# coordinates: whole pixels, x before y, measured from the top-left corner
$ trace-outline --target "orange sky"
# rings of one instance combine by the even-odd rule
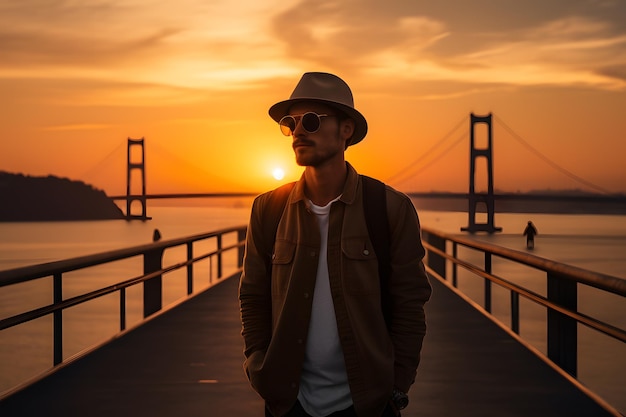
[[[31,175],[55,175],[88,182],[110,194],[125,194],[126,138],[146,137],[148,192],[262,191],[279,184],[270,174],[278,166],[288,173],[283,181],[298,178],[302,169],[294,164],[290,144],[267,115],[270,104],[288,97],[303,71],[326,71],[338,74],[352,86],[356,107],[366,116],[371,130],[363,142],[347,151],[347,158],[360,172],[378,177],[404,191],[467,191],[469,164],[469,115],[494,113],[495,188],[506,191],[579,188],[593,191],[626,192],[626,2],[618,0],[485,1],[286,1],[180,0],[173,2],[139,0],[77,1],[32,0],[0,3],[0,170]]]

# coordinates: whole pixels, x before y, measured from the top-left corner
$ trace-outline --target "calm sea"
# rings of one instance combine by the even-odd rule
[[[192,206],[148,206],[149,221],[42,222],[38,223],[0,223],[0,270],[53,261],[151,242],[154,229],[159,229],[163,239],[175,238],[247,223],[251,199],[226,199],[205,200],[202,206],[195,200]],[[526,252],[525,241],[522,232],[528,220],[532,220],[538,230],[533,255],[626,279],[626,216],[604,215],[573,215],[497,213],[494,222],[504,231],[492,235],[476,234],[474,238]],[[626,345],[593,333],[583,327],[579,327],[579,379],[624,413],[626,409]],[[49,368],[51,362],[51,320],[47,318],[0,332],[0,393]],[[64,341],[65,357],[71,356],[104,340],[116,331],[118,324],[118,300],[105,298],[94,306],[74,308],[64,314]],[[51,302],[51,281],[44,284],[25,284],[9,289],[0,289],[0,319]],[[579,311],[626,329],[626,304],[622,298],[584,289],[579,294]],[[131,265],[121,264],[112,269],[67,277],[64,284],[64,297],[107,285]],[[541,351],[546,352],[544,311],[521,301],[521,335]],[[468,214],[459,212],[419,211],[421,223],[425,226],[455,234],[468,224]],[[494,261],[493,270],[495,274],[526,286],[545,295],[545,276]],[[508,294],[494,289],[493,310],[507,324]],[[466,280],[460,275],[460,288],[482,304],[482,287],[476,279]],[[140,295],[129,292],[129,326],[140,319]],[[183,278],[164,291],[165,304],[183,296]]]

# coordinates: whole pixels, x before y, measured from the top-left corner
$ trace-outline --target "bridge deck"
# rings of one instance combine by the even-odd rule
[[[237,297],[237,279],[230,279],[60,370],[52,375],[0,403],[0,415],[5,416],[230,416],[262,416],[263,403],[249,386],[242,370],[242,348]],[[434,295],[427,307],[429,329],[417,381],[410,394],[411,404],[403,413],[403,417],[476,416],[598,416],[609,415],[570,383],[439,282],[433,280]]]

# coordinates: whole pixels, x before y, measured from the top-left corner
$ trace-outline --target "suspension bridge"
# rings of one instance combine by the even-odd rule
[[[471,232],[497,232],[501,230],[495,223],[495,214],[497,210],[508,211],[517,206],[524,212],[542,212],[551,202],[553,211],[555,203],[561,205],[562,209],[573,210],[584,213],[591,212],[626,213],[626,196],[612,195],[608,190],[581,177],[556,163],[519,135],[502,120],[490,114],[483,116],[469,114],[469,133],[462,128],[468,121],[464,118],[432,146],[408,164],[383,180],[387,183],[399,189],[410,180],[415,178],[448,155],[463,143],[469,143],[469,184],[467,193],[449,192],[406,192],[416,200],[436,200],[456,201],[455,210],[468,211],[468,225],[462,229]],[[495,193],[493,121],[507,132],[510,136],[533,156],[584,189],[593,190],[595,194],[561,195],[506,193]],[[247,197],[257,195],[249,192],[195,193],[147,193],[146,184],[147,169],[145,154],[146,142],[144,138],[138,139],[129,138],[127,142],[126,194],[109,196],[112,200],[125,201],[126,205],[125,217],[130,220],[148,220],[147,200],[168,199],[182,199],[228,197]],[[485,125],[487,129],[482,131],[483,137],[476,131],[478,125]],[[486,219],[479,219],[479,213],[486,213]],[[461,131],[456,140],[450,140]],[[136,147],[139,152],[132,152]]]

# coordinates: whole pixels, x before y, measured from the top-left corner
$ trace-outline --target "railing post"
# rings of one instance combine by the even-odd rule
[[[144,318],[148,317],[162,308],[162,274],[148,280],[144,281],[143,285],[144,291],[143,295],[144,303]],[[152,273],[162,269],[162,263],[163,249],[152,249],[154,250],[149,250],[144,253],[144,274]]]
[[[189,263],[187,266],[187,294],[189,295],[193,293],[193,263]],[[187,245],[187,261],[189,261],[193,259],[193,242],[188,242]]]
[[[121,288],[120,293],[120,331],[124,331],[126,328],[126,290],[125,288]]]
[[[453,287],[457,288],[458,286],[458,265],[455,261],[452,264],[452,283]],[[458,258],[458,246],[456,242],[452,242],[452,255],[455,260]]]
[[[560,367],[575,378],[577,374],[577,321],[553,310],[548,309],[547,316],[547,329],[548,333],[547,338],[547,343],[548,357]],[[577,283],[572,280],[566,279],[554,273],[548,273],[547,279],[548,283],[547,293],[549,300],[559,305],[572,311],[577,311]]]
[[[511,309],[511,330],[515,333],[519,335],[520,331],[519,322],[519,293],[515,292],[516,291],[511,291],[510,295]]]
[[[62,363],[63,359],[63,327],[62,310],[58,309],[53,312],[53,363],[55,366]],[[53,300],[54,304],[58,304],[62,302],[63,298],[62,293],[62,273],[55,273],[53,277]]]
[[[222,263],[223,255],[221,251],[222,249],[222,234],[220,234],[216,236],[217,240],[217,248],[218,252],[217,257],[217,280],[221,279],[222,275]]]
[[[492,309],[492,297],[491,295],[492,291],[491,280],[485,278],[484,289],[484,298],[485,310],[490,313]],[[492,254],[489,252],[484,252],[484,269],[488,274],[492,274]]]
[[[432,269],[439,275],[445,279],[446,279],[446,259],[440,255],[429,251],[428,253],[427,262],[428,266]],[[427,242],[434,247],[444,252],[446,251],[446,242],[445,238],[437,236],[433,234],[427,232],[423,232],[424,237]]]
[[[242,267],[243,266],[243,262],[245,251],[245,246],[240,246],[238,250],[238,267]],[[238,232],[238,242],[244,242],[246,238],[246,230],[241,228]]]

